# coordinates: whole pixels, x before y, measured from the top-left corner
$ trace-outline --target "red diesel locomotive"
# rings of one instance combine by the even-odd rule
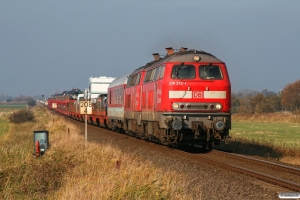
[[[231,115],[230,111],[231,101],[231,86],[230,81],[225,63],[220,60],[211,54],[203,51],[189,50],[182,48],[176,52],[171,48],[166,48],[168,53],[163,58],[158,54],[153,54],[155,60],[149,63],[144,66],[137,69],[128,76],[124,76],[116,79],[112,82],[108,89],[108,126],[114,129],[121,129],[130,134],[146,139],[167,145],[188,144],[205,145],[210,148],[213,143],[217,143],[229,137],[229,130],[231,127]]]
[[[189,50],[185,47],[178,50],[171,48],[166,48],[167,53],[164,57],[157,54],[153,54],[154,60],[139,68],[128,75],[120,77],[112,81],[108,88],[107,95],[107,100],[99,99],[99,107],[96,102],[93,105],[93,115],[89,116],[89,122],[104,127],[117,131],[125,132],[133,136],[167,145],[176,146],[182,144],[187,144],[200,145],[210,149],[213,143],[219,143],[229,137],[229,131],[231,128],[231,115],[230,111],[231,103],[231,85],[227,69],[225,63],[209,53],[203,51],[193,50]],[[72,117],[79,119],[83,119],[80,115],[67,113]],[[73,101],[69,103],[76,105]],[[96,113],[102,113],[101,116]],[[72,108],[69,104],[68,108]]]

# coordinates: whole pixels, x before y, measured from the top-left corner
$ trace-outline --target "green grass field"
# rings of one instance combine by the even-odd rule
[[[9,122],[6,120],[0,118],[0,138],[3,134],[4,136],[4,133],[8,132],[9,128]]]
[[[0,109],[17,109],[24,108],[28,107],[27,104],[0,104]]]
[[[232,125],[231,136],[234,137],[244,138],[257,140],[276,143],[279,144],[285,144],[289,146],[296,146],[300,147],[300,124],[275,123],[257,122],[233,122]]]

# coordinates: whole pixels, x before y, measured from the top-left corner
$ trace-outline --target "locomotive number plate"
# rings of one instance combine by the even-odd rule
[[[169,82],[169,85],[186,85],[186,82]]]

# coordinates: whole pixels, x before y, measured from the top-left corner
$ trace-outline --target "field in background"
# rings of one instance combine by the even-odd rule
[[[274,143],[274,145],[286,146],[287,148],[292,147],[300,149],[300,114],[295,114],[288,112],[282,112],[280,113],[257,114],[251,115],[240,115],[236,114],[232,115],[232,124],[231,135],[236,138],[244,138],[250,140],[261,141],[265,141],[269,142]]]
[[[232,125],[231,136],[238,138],[245,138],[251,140],[264,141],[269,141],[277,145],[282,145],[283,143],[288,147],[300,147],[300,124],[277,123],[257,122],[233,122]]]
[[[17,109],[26,108],[29,106],[26,104],[1,104],[0,102],[0,111],[9,111],[13,109]]]
[[[251,115],[238,115],[236,114],[232,115],[232,128],[230,134],[232,138],[229,140],[229,144],[224,144],[214,147],[227,150],[232,152],[255,156],[259,156],[276,159],[287,163],[300,165],[300,115],[286,112],[282,113],[257,114]]]
[[[278,112],[276,113],[255,114],[233,114],[232,117],[233,122],[257,122],[276,123],[283,123],[296,124],[300,124],[300,112],[296,113],[288,112]]]

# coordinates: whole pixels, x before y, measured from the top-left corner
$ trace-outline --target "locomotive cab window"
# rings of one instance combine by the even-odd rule
[[[159,77],[160,72],[161,68],[162,67],[158,67],[157,69],[156,67],[155,74],[153,80],[157,80]]]
[[[133,86],[137,84],[139,84],[140,78],[140,74],[135,74],[137,75],[130,76],[128,79],[127,83],[127,87]]]
[[[148,82],[157,80],[160,69],[158,68],[153,68],[155,69],[151,69],[147,71],[145,76],[144,83],[147,83]]]
[[[138,85],[140,82],[140,74],[138,74],[136,79],[136,83],[134,84]]]
[[[165,67],[166,66],[162,66],[160,71],[160,75],[159,79],[162,79],[164,75]]]
[[[194,79],[195,77],[195,67],[192,65],[174,65],[172,71],[172,75],[170,76],[174,79]]]
[[[148,81],[153,81],[155,77],[156,69],[157,68],[151,70],[150,80]]]
[[[199,73],[200,73],[199,75],[201,79],[214,79],[218,80],[223,79],[222,71],[221,70],[219,66],[212,65],[208,65],[204,66],[202,64],[199,68]]]

